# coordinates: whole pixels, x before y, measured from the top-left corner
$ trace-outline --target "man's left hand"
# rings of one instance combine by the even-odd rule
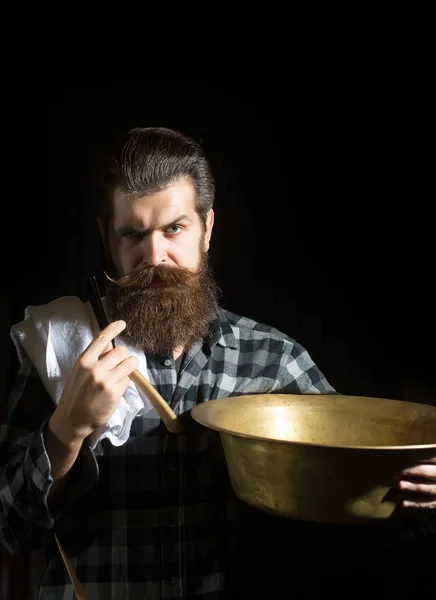
[[[432,509],[436,510],[436,453],[424,461],[419,462],[403,470],[399,478],[398,486],[402,493],[402,506],[405,508]]]

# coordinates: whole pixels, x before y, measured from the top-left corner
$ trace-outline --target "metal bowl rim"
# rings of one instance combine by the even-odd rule
[[[267,442],[274,444],[285,444],[291,446],[300,446],[318,448],[322,448],[363,451],[391,451],[432,450],[436,450],[436,443],[407,445],[384,445],[380,446],[372,445],[336,445],[307,442],[295,441],[284,439],[274,439],[264,436],[238,432],[225,427],[221,427],[207,423],[197,416],[197,412],[202,411],[201,407],[209,402],[219,401],[221,398],[202,403],[194,407],[191,411],[191,415],[194,420],[205,427],[216,431],[220,433],[224,433],[234,437]],[[382,398],[375,398],[379,400],[399,402],[405,401]],[[436,409],[433,405],[429,405],[418,403],[415,404],[427,407],[431,409]],[[371,401],[374,397],[368,397]]]

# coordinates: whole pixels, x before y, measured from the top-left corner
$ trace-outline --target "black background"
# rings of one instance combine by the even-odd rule
[[[339,392],[435,403],[433,281],[434,234],[426,102],[401,82],[388,80],[381,75],[371,78],[323,78],[300,88],[269,82],[248,85],[121,81],[103,87],[82,86],[46,87],[15,127],[14,189],[8,200],[6,263],[11,270],[5,286],[4,387],[9,390],[15,376],[16,360],[8,331],[11,324],[21,319],[26,305],[42,303],[60,295],[81,293],[80,276],[102,273],[102,254],[96,226],[89,216],[91,163],[97,148],[119,132],[134,126],[162,125],[177,128],[201,141],[211,160],[217,184],[216,219],[210,255],[227,309],[279,327],[303,344]]]
[[[211,160],[217,186],[215,225],[210,253],[226,309],[276,326],[304,345],[335,388],[341,393],[384,397],[436,404],[434,333],[434,190],[428,97],[420,82],[391,77],[382,66],[377,73],[327,70],[295,84],[290,74],[282,73],[266,82],[258,77],[246,85],[216,80],[214,84],[188,84],[178,81],[119,81],[100,87],[89,85],[44,85],[33,87],[31,100],[26,89],[12,97],[12,107],[4,113],[5,137],[3,212],[4,276],[2,295],[2,387],[4,400],[12,386],[18,365],[9,334],[10,325],[22,319],[26,305],[43,303],[62,295],[81,293],[80,277],[101,273],[102,253],[96,225],[89,217],[91,162],[96,148],[115,134],[133,126],[172,126],[202,142]]]

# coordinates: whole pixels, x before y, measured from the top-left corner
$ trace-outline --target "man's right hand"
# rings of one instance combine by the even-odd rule
[[[105,424],[118,407],[120,401],[130,382],[129,376],[138,366],[138,361],[136,357],[128,355],[128,349],[123,345],[113,348],[111,342],[126,326],[125,321],[117,321],[110,324],[93,340],[85,351],[79,356],[67,380],[59,403],[48,424],[49,430],[55,435],[58,440],[66,446],[81,444],[86,437],[99,427]]]

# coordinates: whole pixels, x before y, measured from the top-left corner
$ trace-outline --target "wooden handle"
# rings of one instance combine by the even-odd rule
[[[55,539],[57,544],[65,566],[71,580],[77,599],[78,600],[88,600],[88,597],[84,588],[78,578],[71,564],[60,543],[56,534],[54,534]]]
[[[138,370],[134,370],[129,376],[132,381],[145,393],[156,410],[169,431],[172,433],[178,433],[182,431],[182,425],[178,417],[159,393],[150,383]]]

